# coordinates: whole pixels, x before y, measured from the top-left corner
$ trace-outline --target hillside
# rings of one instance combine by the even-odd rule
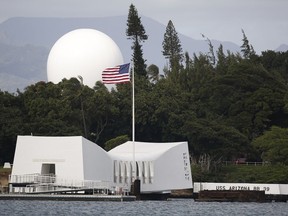
[[[131,42],[127,39],[125,34],[127,18],[126,16],[117,16],[113,17],[91,18],[12,18],[0,24],[0,89],[14,92],[17,88],[22,89],[27,86],[41,80],[46,80],[46,63],[49,52],[55,42],[63,35],[72,30],[80,28],[92,28],[103,32],[110,36],[118,45],[123,55],[125,61],[129,62],[131,58]],[[162,42],[166,26],[152,19],[143,16],[141,20],[148,35],[148,39],[143,45],[143,52],[147,65],[155,64],[162,69],[167,62],[162,55]],[[179,34],[183,50],[189,52],[191,57],[194,53],[207,52],[209,47],[205,40],[196,40],[183,35]],[[239,45],[229,42],[216,41],[211,39],[215,50],[222,43],[225,50],[229,50],[233,52],[239,51]]]
[[[46,70],[46,61],[49,52],[47,48],[43,47],[39,47],[32,45],[18,46],[12,45],[0,44],[0,89],[14,92],[18,89],[24,89],[28,85],[43,80],[47,81]]]

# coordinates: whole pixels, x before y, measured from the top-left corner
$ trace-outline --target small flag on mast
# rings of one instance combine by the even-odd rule
[[[102,73],[102,82],[105,84],[114,84],[121,83],[130,82],[130,78],[129,69],[130,63],[126,63],[128,64],[125,64],[113,67],[106,68]]]

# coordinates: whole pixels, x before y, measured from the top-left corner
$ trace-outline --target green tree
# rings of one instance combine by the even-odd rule
[[[243,44],[241,46],[241,51],[243,55],[244,58],[247,59],[252,57],[256,55],[254,54],[256,54],[252,45],[250,44],[248,39],[243,29],[242,28],[243,40],[242,38]]]
[[[251,64],[244,61],[240,63],[230,66],[228,73],[222,76],[216,77],[212,81],[210,88],[212,88],[206,102],[203,103],[210,107],[210,112],[214,113],[217,118],[221,118],[229,125],[234,127],[244,134],[250,139],[256,138],[271,126],[271,117],[275,116],[274,118],[283,112],[286,88],[284,84],[272,75],[260,65]]]
[[[112,134],[114,136],[113,132],[113,128],[111,128],[111,122],[114,122],[118,113],[119,113],[119,109],[117,108],[117,104],[114,97],[113,96],[102,82],[98,81],[95,86],[94,88],[94,92],[89,101],[87,112],[88,114],[89,112],[91,126],[90,124],[90,132],[92,136],[94,142],[98,143],[99,141],[103,144],[107,138],[107,137],[100,137],[107,131],[108,134]],[[108,129],[107,125],[109,125]]]
[[[83,125],[84,133],[84,137],[87,138],[88,138],[87,132],[87,128],[85,116],[84,106],[83,99],[83,90],[84,86],[83,81],[83,77],[79,75],[78,78],[80,81],[81,86],[80,95],[80,100],[81,110]]]
[[[173,132],[177,128],[182,124],[174,118],[181,115],[185,112],[185,108],[187,108],[187,103],[189,103],[189,100],[187,100],[187,94],[181,91],[180,85],[173,82],[169,79],[161,79],[157,84],[151,93],[147,96],[150,98],[150,105],[149,103],[150,108],[147,107],[146,110],[150,110],[150,114],[148,113],[145,115],[149,116],[149,123],[154,125],[153,130],[156,134],[157,140],[164,141],[171,141],[182,140],[183,137],[177,133]]]
[[[260,57],[260,61],[266,69],[277,76],[277,75],[287,82],[288,78],[288,51],[284,52],[277,52],[269,50],[262,52],[262,54]]]
[[[4,162],[8,162],[12,163],[14,155],[16,141],[17,139],[17,135],[21,134],[25,134],[24,126],[25,120],[23,109],[23,102],[21,93],[18,92],[17,95],[12,94],[5,92],[0,91],[0,164],[3,164]]]
[[[212,65],[215,65],[216,61],[216,58],[214,52],[214,48],[210,39],[203,34],[202,33],[202,37],[206,39],[207,42],[209,47],[209,51],[207,56],[209,60]]]
[[[82,135],[81,131],[78,127],[78,125],[82,125],[82,117],[80,109],[80,100],[78,100],[79,109],[76,114],[75,110],[72,110],[71,102],[72,101],[68,100],[67,93],[64,89],[61,89],[61,84],[56,85],[52,83],[39,82],[34,85],[28,86],[23,94],[24,106],[26,116],[25,116],[27,124],[25,125],[25,129],[28,134],[39,135]],[[76,80],[79,86],[79,81]]]
[[[105,141],[105,150],[108,151],[128,141],[129,141],[129,137],[126,135],[123,135],[119,136],[110,140],[109,139],[106,143]]]
[[[143,58],[143,54],[141,42],[145,42],[148,38],[145,31],[144,27],[141,22],[141,18],[138,16],[138,12],[134,5],[132,4],[131,3],[129,10],[127,23],[126,36],[133,41],[132,50],[133,48],[133,55],[134,71],[136,75],[147,78],[146,66],[145,61]]]
[[[192,62],[188,52],[185,52],[184,56],[185,58],[185,69],[190,69],[191,68],[193,63]]]
[[[158,82],[161,76],[160,77],[159,68],[154,64],[150,64],[152,65],[148,66],[147,71],[149,80],[153,83],[154,83]]]
[[[170,70],[173,70],[178,71],[180,68],[181,64],[183,60],[183,53],[181,43],[176,30],[171,20],[170,19],[167,25],[166,30],[164,34],[164,39],[162,43],[163,49],[162,54],[169,60],[169,64]]]
[[[280,163],[281,164],[288,165],[288,129],[286,128],[281,128],[276,126],[272,126],[270,130],[266,131],[263,135],[257,138],[253,141],[253,145],[260,151],[262,160],[264,161],[268,161],[274,164]]]
[[[124,134],[128,134],[131,139],[132,135],[132,126],[131,128],[132,122],[132,96],[131,83],[126,83],[128,84],[119,84],[116,86],[116,90],[112,90],[111,93],[110,93],[117,109],[115,113],[115,115],[107,129],[110,133],[106,136],[104,143],[108,140],[115,138]]]

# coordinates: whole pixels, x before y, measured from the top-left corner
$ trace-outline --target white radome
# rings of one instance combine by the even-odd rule
[[[83,83],[91,88],[94,87],[96,82],[102,80],[102,72],[105,68],[123,64],[123,56],[117,44],[107,35],[99,31],[92,29],[77,29],[69,32],[56,41],[49,54],[47,62],[47,80],[56,84],[62,81],[63,78],[69,79],[73,77],[78,78],[80,75],[83,79]]]

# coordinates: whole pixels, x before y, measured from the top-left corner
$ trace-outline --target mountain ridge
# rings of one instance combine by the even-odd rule
[[[65,34],[73,30],[81,28],[92,28],[100,31],[112,38],[119,47],[122,53],[125,62],[130,62],[132,52],[131,49],[132,41],[127,39],[126,32],[127,16],[123,16],[103,17],[76,18],[38,17],[17,17],[8,19],[0,24],[0,47],[2,51],[0,55],[0,89],[6,91],[10,91],[14,92],[18,89],[23,90],[25,87],[38,81],[47,81],[46,68],[46,64],[48,56],[50,50],[57,40]],[[143,16],[141,20],[149,39],[143,43],[143,55],[147,65],[156,64],[161,70],[167,62],[162,54],[162,44],[164,37],[166,26],[148,17]],[[206,39],[200,40],[194,39],[182,34],[178,33],[179,38],[184,52],[188,52],[191,57],[195,53],[206,53],[210,50]],[[239,52],[241,47],[233,42],[221,41],[211,39],[215,52],[222,43],[224,51]],[[13,61],[8,63],[3,61],[3,59],[8,59],[6,52],[8,51],[3,51],[3,46],[10,47],[10,57]],[[17,85],[6,81],[16,79],[19,77],[19,81]],[[11,68],[17,68],[24,71],[15,72]],[[30,56],[26,54],[29,47]],[[18,48],[20,53],[15,52]],[[6,77],[5,81],[1,78]],[[40,56],[36,54],[42,53]],[[177,32],[177,25],[175,27]]]

